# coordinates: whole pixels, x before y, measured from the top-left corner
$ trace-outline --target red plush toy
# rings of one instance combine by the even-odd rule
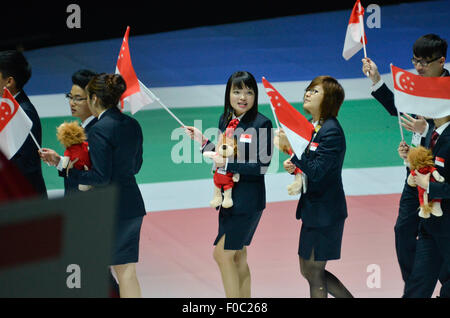
[[[89,170],[91,167],[91,162],[89,156],[88,144],[86,141],[86,136],[84,130],[78,123],[79,122],[73,121],[75,122],[66,122],[57,127],[57,138],[66,149],[64,153],[63,162],[63,166],[67,166],[68,161],[75,162],[73,167],[79,170]],[[90,190],[91,186],[83,185],[79,185],[79,190],[84,191]]]
[[[420,146],[416,148],[413,148],[409,151],[407,159],[409,163],[411,172],[407,181],[409,185],[414,187],[417,186],[419,198],[420,206],[419,216],[423,218],[429,218],[431,213],[432,214],[438,217],[443,215],[440,199],[436,199],[429,202],[428,199],[427,189],[421,187],[416,185],[413,178],[416,174],[416,170],[422,174],[426,174],[430,173],[430,182],[444,182],[444,177],[442,177],[434,166],[433,156],[431,150]]]

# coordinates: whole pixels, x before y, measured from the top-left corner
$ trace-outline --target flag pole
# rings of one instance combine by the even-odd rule
[[[367,55],[365,41],[364,24],[363,16],[362,14],[359,14],[360,25],[361,31],[362,40],[364,53],[364,58],[367,58]],[[362,9],[361,7],[361,3],[359,1],[358,3],[359,13],[361,13]]]
[[[359,14],[360,27],[361,31],[362,41],[363,45],[364,57],[366,60],[367,56],[365,40],[364,24],[363,15],[361,14]],[[359,1],[358,4],[359,13],[361,13],[362,9],[361,7],[361,3]],[[366,76],[369,77],[369,72],[366,72]]]
[[[400,113],[397,108],[397,113],[399,125],[402,141],[404,141],[404,135],[402,126],[401,121],[401,117]],[[390,63],[391,75],[392,73],[392,63]]]
[[[269,102],[274,118],[277,128],[278,131],[280,131],[280,127],[278,121],[274,108],[271,101]],[[266,80],[264,76],[263,75],[263,79]]]
[[[152,98],[157,101],[182,127],[185,127],[184,123],[176,116],[175,116],[165,104],[150,90],[139,80],[139,82],[146,92]]]
[[[39,150],[40,151],[42,150],[35,137],[31,131],[30,130],[30,135],[32,138],[34,142]]]

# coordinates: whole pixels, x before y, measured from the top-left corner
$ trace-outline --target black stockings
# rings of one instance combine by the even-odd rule
[[[327,261],[314,261],[314,252],[313,250],[310,260],[305,260],[300,257],[300,265],[301,273],[307,280],[309,284],[310,288],[310,298],[325,298],[330,294],[336,298],[352,298],[353,296],[339,280],[339,279],[325,269]]]

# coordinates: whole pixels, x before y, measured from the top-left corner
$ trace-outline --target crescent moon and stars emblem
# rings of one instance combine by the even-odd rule
[[[7,98],[0,98],[0,130],[6,125],[13,116],[15,112],[15,106],[12,100]]]
[[[280,102],[275,102],[278,101],[279,100],[279,96],[277,95],[276,91],[271,88],[265,88],[267,94],[268,94],[270,99],[273,103],[272,102],[273,106],[281,107],[281,103]],[[276,101],[274,102],[273,101],[273,97]]]
[[[398,87],[402,90],[406,92],[410,92],[414,91],[415,87],[415,83],[411,80],[410,76],[401,71],[399,73],[398,71],[395,77],[395,81]]]

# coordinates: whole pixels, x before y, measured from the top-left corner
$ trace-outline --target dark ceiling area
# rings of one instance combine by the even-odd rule
[[[96,0],[86,1],[75,1],[19,1],[2,4],[0,38],[0,50],[11,49],[28,50],[57,45],[93,41],[119,37],[123,36],[127,25],[132,26],[132,35],[137,35],[164,32],[188,28],[239,22],[320,12],[324,11],[349,10],[349,14],[356,0],[322,1],[252,1],[248,2],[240,1],[211,1],[207,2],[199,1],[135,1],[131,0],[113,1]],[[418,2],[418,0],[404,0],[400,1],[380,0],[367,1],[361,0],[362,4],[365,8],[372,3],[380,6],[394,4],[409,2]],[[78,9],[73,9],[69,4],[76,4]],[[68,26],[68,21],[72,23],[77,25]]]

